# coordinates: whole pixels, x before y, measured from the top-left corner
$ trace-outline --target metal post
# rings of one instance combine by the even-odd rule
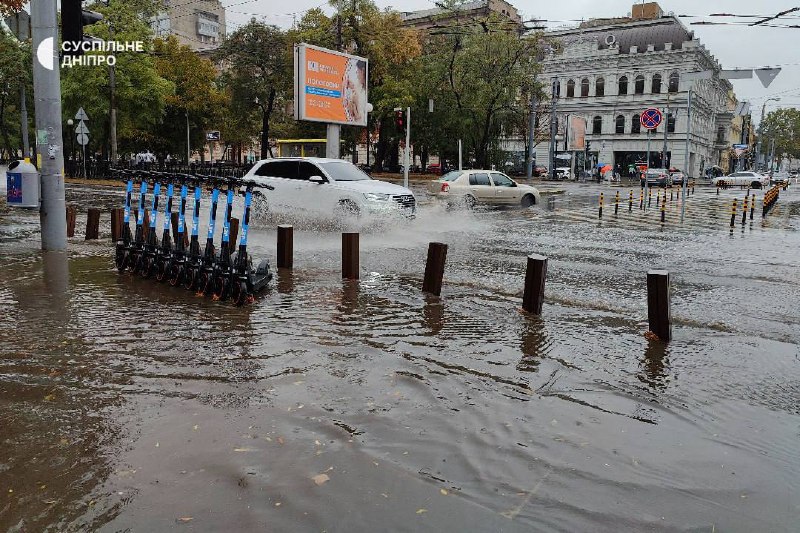
[[[523,301],[522,306],[525,311],[540,316],[542,312],[548,259],[544,256],[533,254],[528,256],[523,296]]]
[[[690,150],[691,122],[692,88],[690,87],[688,91],[687,100],[687,128],[685,154],[684,171],[684,177],[682,189],[681,216],[681,223],[684,223],[685,213],[685,207],[688,183],[689,175],[689,162],[690,158],[689,154]]]
[[[59,41],[56,8],[56,0],[40,0],[31,3],[33,50],[37,51],[33,64],[36,135],[37,152],[42,155],[40,168],[42,201],[40,213],[42,250],[66,250],[67,244],[65,191],[62,170],[64,166],[61,118],[61,96],[59,55],[56,48]]]
[[[554,180],[556,176],[555,165],[555,147],[557,130],[556,125],[556,119],[557,93],[556,89],[557,85],[557,80],[553,80],[552,85],[551,107],[550,128],[549,166],[550,177]]]
[[[532,178],[533,168],[534,148],[535,126],[535,117],[536,101],[535,97],[536,77],[534,74],[531,90],[530,107],[528,142],[528,148],[526,172],[527,178]]]
[[[667,163],[668,137],[668,130],[670,111],[669,92],[667,104],[664,115],[666,122],[664,125],[664,136],[662,152],[662,163],[661,167],[667,169],[669,172],[669,166]]]
[[[109,117],[111,153],[110,155],[111,163],[114,166],[117,162],[117,123],[115,85],[115,65],[109,65],[110,102],[110,112]],[[114,29],[112,24],[109,25],[110,35],[110,40],[114,41]]]
[[[460,138],[458,141],[458,169],[459,171],[463,170],[462,159],[462,141]]]
[[[26,92],[24,84],[20,88],[20,117],[21,131],[23,146],[23,158],[27,158],[31,157],[28,130],[28,117],[26,103]]]
[[[406,134],[404,156],[404,187],[408,188],[409,184],[408,182],[410,159],[410,152],[411,148],[410,141],[411,119],[411,107],[407,107],[406,126]]]
[[[645,192],[649,197],[649,186],[647,178],[647,174],[650,166],[650,147],[651,133],[651,129],[647,128],[647,149],[646,168],[644,177],[645,187]],[[649,201],[648,206],[649,208]]]
[[[187,157],[186,162],[187,168],[190,163],[190,131],[189,120],[188,109],[185,114],[186,118],[186,136],[187,146],[186,150]]]
[[[339,124],[327,124],[326,133],[326,158],[339,159],[340,155],[340,130],[341,128]]]
[[[448,246],[445,243],[431,242],[429,245],[424,276],[423,287],[423,291],[438,296],[441,294],[442,283]]]
[[[656,335],[662,342],[669,342],[672,337],[671,315],[670,302],[670,276],[668,271],[662,270],[650,270],[647,274],[648,323],[650,331]]]

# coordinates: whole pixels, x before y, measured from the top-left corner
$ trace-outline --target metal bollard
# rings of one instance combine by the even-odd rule
[[[648,200],[647,207],[650,207],[652,202],[652,189],[649,189],[648,196]]]
[[[731,216],[730,227],[733,228],[735,224],[736,213],[737,209],[737,201],[738,200],[734,199],[732,205],[731,212]]]
[[[664,202],[662,202],[661,209],[661,222],[664,223],[665,221],[665,215],[666,203]],[[666,193],[665,196],[666,198]]]
[[[670,276],[668,271],[662,270],[652,270],[647,273],[648,322],[650,331],[655,334],[658,338],[664,342],[670,342],[672,335],[670,301]]]
[[[756,201],[755,195],[754,195],[751,203],[750,212],[750,219],[752,222]]]
[[[742,219],[741,223],[743,227],[746,223],[748,207],[749,200],[749,196],[746,196],[744,202],[743,206]]]
[[[342,233],[342,277],[345,279],[359,279],[360,270],[359,265],[359,233]]]
[[[640,209],[641,211],[644,207],[644,193],[642,189],[640,192]]]
[[[289,225],[279,225],[277,233],[277,268],[293,269],[293,226]]]
[[[614,211],[615,216],[618,214],[619,202],[620,197],[619,192],[619,191],[616,192],[615,201],[615,213]]]
[[[632,212],[633,198],[633,190],[631,189],[629,193],[629,213]]]
[[[111,238],[112,242],[116,242],[122,240],[124,223],[124,209],[120,208],[111,208]]]
[[[67,237],[74,237],[76,220],[76,208],[73,206],[67,206],[66,209]]]
[[[599,202],[599,218],[602,219],[603,208],[604,202],[604,195],[601,191]]]
[[[539,255],[529,255],[527,261],[527,266],[523,298],[523,309],[528,312],[538,315],[540,315],[542,311],[545,287],[545,282],[547,267],[547,257]]]
[[[439,296],[441,292],[442,283],[448,246],[445,243],[431,242],[429,245],[423,284],[423,291]]]
[[[97,208],[89,208],[87,214],[87,223],[86,227],[85,240],[95,239],[99,239],[99,226],[101,211]]]

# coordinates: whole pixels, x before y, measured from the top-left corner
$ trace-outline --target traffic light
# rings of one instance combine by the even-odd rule
[[[402,109],[395,109],[395,124],[398,132],[405,133],[405,124],[404,113]]]
[[[96,23],[104,18],[102,14],[96,12],[82,9],[82,0],[62,0],[61,18],[62,36],[62,41],[72,43],[63,47],[64,54],[73,56],[83,54],[83,49],[81,48],[84,38],[84,27]]]
[[[589,153],[590,151],[590,141],[587,140],[585,143],[585,149],[586,153]]]

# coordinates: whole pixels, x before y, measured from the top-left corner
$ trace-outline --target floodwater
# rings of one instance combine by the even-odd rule
[[[361,225],[361,281],[341,281],[339,228],[295,220],[295,270],[281,272],[254,305],[238,308],[114,271],[108,215],[104,215],[100,241],[82,241],[85,208],[119,206],[121,190],[68,186],[68,202],[80,205],[76,236],[67,257],[39,252],[38,214],[10,211],[0,199],[0,525],[2,531],[534,531],[798,531],[800,517],[800,185],[782,193],[774,210],[763,222],[758,208],[752,222],[729,229],[730,201],[745,194],[700,187],[688,200],[685,225],[680,226],[678,201],[670,201],[661,225],[657,208],[627,210],[628,188],[558,183],[565,193],[544,196],[544,205],[527,211],[504,209],[449,211],[426,202],[413,222]],[[674,341],[667,345],[647,339],[646,272],[656,267],[671,271]],[[520,312],[526,254],[548,255],[547,294],[541,319]],[[428,241],[449,244],[442,298],[420,292]],[[270,213],[251,230],[251,254],[275,261],[275,225],[286,220]],[[616,217],[610,200],[618,189],[624,199]],[[597,196],[605,192],[604,218],[598,219]]]

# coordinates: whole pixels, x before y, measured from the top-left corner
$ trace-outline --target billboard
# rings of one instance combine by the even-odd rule
[[[294,102],[295,120],[301,120],[361,126],[367,126],[367,97],[368,63],[367,59],[302,43],[295,45],[294,65],[295,71]]]

